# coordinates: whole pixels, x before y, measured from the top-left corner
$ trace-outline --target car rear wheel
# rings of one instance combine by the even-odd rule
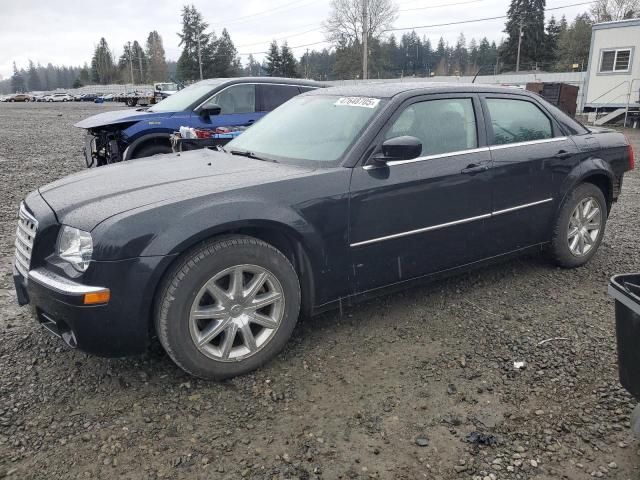
[[[568,196],[561,209],[555,224],[551,245],[551,252],[553,260],[559,265],[566,268],[571,268],[584,265],[594,256],[602,240],[604,234],[608,210],[606,201],[601,189],[591,183],[584,183],[575,188]]]
[[[181,261],[167,275],[156,303],[155,326],[161,344],[176,364],[188,373],[203,378],[220,380],[249,372],[268,362],[284,347],[296,324],[300,308],[300,286],[297,274],[288,259],[271,245],[255,238],[244,236],[233,236],[210,241],[184,255]]]

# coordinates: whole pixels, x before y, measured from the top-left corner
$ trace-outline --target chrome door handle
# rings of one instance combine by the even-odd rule
[[[472,163],[465,168],[461,170],[462,175],[463,174],[467,174],[472,175],[483,172],[488,170],[489,168],[487,164],[474,164]]]

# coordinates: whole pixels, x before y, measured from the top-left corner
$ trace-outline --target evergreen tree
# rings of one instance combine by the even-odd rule
[[[265,70],[266,70],[268,76],[282,76],[282,60],[279,47],[274,39],[270,45],[265,61],[266,60]]]
[[[297,70],[297,63],[295,58],[291,50],[288,46],[286,41],[282,44],[280,56],[281,66],[281,74],[285,77],[291,78],[295,78],[299,77]]]
[[[212,42],[212,49],[211,60],[212,76],[225,78],[234,76],[238,74],[241,66],[237,55],[237,51],[226,28],[223,29],[220,37]]]
[[[259,63],[254,58],[253,54],[249,54],[246,67],[244,69],[244,74],[247,76],[260,76],[261,72],[261,67]]]
[[[565,31],[561,33],[558,42],[558,62],[557,69],[561,71],[574,70],[573,65],[577,64],[579,70],[584,70],[587,65],[589,56],[592,27],[592,21],[588,14],[585,13],[577,16],[569,27]]]
[[[86,85],[90,83],[90,74],[89,69],[87,64],[85,63],[78,75],[79,81],[84,85]]]
[[[151,31],[148,36],[146,46],[146,54],[148,58],[148,62],[147,81],[152,82],[159,82],[167,80],[167,65],[165,57],[165,52],[162,39],[157,31]]]
[[[451,62],[454,74],[459,75],[465,75],[467,72],[467,68],[468,62],[467,55],[466,40],[465,35],[461,33],[458,38],[455,46],[452,53]]]
[[[507,20],[504,31],[509,35],[502,48],[501,57],[511,70],[516,68],[519,39],[522,31],[520,54],[520,70],[533,69],[536,62],[541,62],[543,59],[545,32],[544,18],[545,0],[512,0],[507,13]]]
[[[95,49],[91,64],[91,80],[95,83],[104,84],[108,84],[113,82],[115,78],[116,69],[114,64],[113,55],[104,37],[102,37]],[[56,87],[59,82],[56,78]]]
[[[443,38],[440,36],[436,50],[436,56],[437,62],[435,70],[436,75],[448,75],[449,71],[449,64],[448,53],[446,45]]]
[[[185,5],[182,12],[182,33],[179,33],[180,41],[179,46],[184,47],[177,63],[177,75],[179,79],[186,80],[194,80],[200,78],[200,57],[202,60],[203,77],[206,69],[205,65],[207,58],[211,62],[212,47],[210,44],[211,37],[205,33],[209,25],[204,21],[201,13],[192,4],[191,6]]]
[[[36,68],[32,60],[29,60],[29,64],[27,84],[30,91],[38,91],[42,90],[42,83],[40,77]]]
[[[25,92],[27,89],[27,87],[24,74],[20,71],[18,69],[14,60],[13,65],[13,74],[11,78],[11,88],[13,93],[20,92]]]
[[[547,24],[545,37],[544,52],[545,69],[551,70],[558,58],[558,46],[561,30],[561,26],[556,21],[554,17],[552,16]]]

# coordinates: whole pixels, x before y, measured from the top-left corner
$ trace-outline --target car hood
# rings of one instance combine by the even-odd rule
[[[40,188],[39,192],[55,213],[60,223],[90,231],[101,222],[112,216],[126,211],[164,201],[194,198],[227,192],[307,174],[312,168],[256,160],[209,150],[199,150],[178,154],[170,154],[125,162],[87,170],[66,177]]]
[[[74,126],[79,128],[88,129],[131,122],[136,122],[155,118],[166,117],[172,114],[165,112],[151,112],[143,110],[118,110],[116,111],[105,112],[87,118],[75,124]]]

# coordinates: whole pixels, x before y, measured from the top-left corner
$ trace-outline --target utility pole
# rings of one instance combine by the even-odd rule
[[[309,77],[309,50],[307,47],[306,52],[306,59],[305,74],[305,78],[308,79]]]
[[[135,84],[133,71],[132,61],[131,50],[131,42],[128,42],[128,54],[130,67],[131,83],[134,84]]]
[[[141,53],[143,52],[138,52],[138,60],[139,62],[140,78],[142,84],[144,82],[143,67],[142,58]]]
[[[198,58],[199,68],[200,80],[203,80],[202,58],[201,53],[201,31],[198,35]]]
[[[518,47],[517,52],[516,73],[519,72],[520,66],[520,62],[521,46],[523,34],[523,23],[522,16],[520,19],[519,30]]]
[[[368,0],[362,0],[363,19],[362,22],[363,29],[362,39],[363,49],[362,68],[363,70],[362,75],[362,79],[365,80],[368,78],[368,36],[369,32],[368,11]]]

